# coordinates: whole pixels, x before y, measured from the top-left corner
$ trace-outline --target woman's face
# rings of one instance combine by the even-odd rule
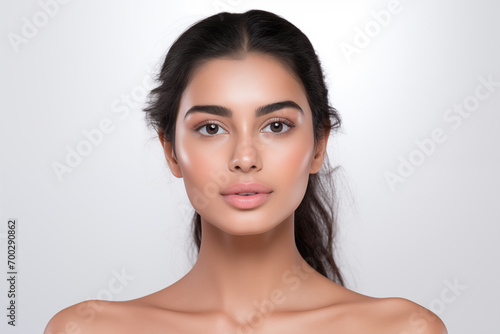
[[[198,68],[182,96],[176,123],[175,145],[176,157],[174,157],[171,142],[162,142],[169,166],[174,176],[183,177],[188,197],[195,209],[204,220],[230,234],[239,235],[263,233],[275,227],[293,214],[304,196],[309,174],[318,172],[323,161],[328,136],[314,147],[312,116],[303,87],[279,62],[269,56],[250,52],[244,59],[220,58],[208,61]],[[228,188],[238,183],[259,183],[263,189],[232,189]]]

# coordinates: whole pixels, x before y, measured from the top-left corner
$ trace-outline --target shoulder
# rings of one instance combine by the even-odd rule
[[[370,319],[366,324],[370,327],[370,332],[384,333],[389,332],[400,334],[447,334],[446,327],[440,318],[435,314],[429,310],[409,300],[402,298],[375,298],[367,297],[363,300],[351,306],[357,308],[364,319]]]
[[[376,298],[359,293],[330,281],[318,280],[315,285],[319,287],[316,291],[322,292],[310,295],[322,295],[318,299],[325,307],[318,308],[317,319],[321,319],[318,323],[319,327],[327,328],[330,332],[334,331],[339,333],[343,332],[370,333],[375,334],[379,333],[410,334],[448,334],[445,325],[437,315],[416,303],[404,298]]]
[[[103,333],[108,333],[113,330],[117,329],[115,324],[120,323],[120,319],[128,309],[123,302],[117,302],[94,300],[89,300],[71,306],[64,309],[59,312],[51,318],[45,329],[44,334],[77,333],[83,334],[90,333],[96,334]]]
[[[445,325],[437,315],[416,303],[404,298],[377,298],[365,295],[334,283],[329,283],[321,286],[322,295],[326,297],[320,299],[322,303],[326,299],[325,307],[317,308],[318,312],[314,319],[320,319],[317,323],[319,328],[325,328],[324,332],[384,334],[388,333],[399,334],[448,334]]]
[[[401,298],[388,298],[384,302],[388,304],[388,309],[394,313],[396,317],[395,322],[400,330],[411,334],[415,333],[430,334],[448,334],[445,326],[441,319],[435,314],[429,310],[409,300]]]

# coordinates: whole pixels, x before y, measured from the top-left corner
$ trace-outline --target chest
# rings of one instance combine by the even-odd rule
[[[324,310],[276,314],[256,311],[248,315],[237,322],[222,314],[190,314],[174,312],[158,312],[140,315],[134,319],[129,319],[119,331],[126,334],[139,333],[160,334],[174,333],[179,334],[203,333],[210,334],[273,334],[277,333],[298,334],[310,333],[321,334],[329,334],[333,333],[342,334],[360,333],[358,324],[352,323],[346,319],[339,318]]]

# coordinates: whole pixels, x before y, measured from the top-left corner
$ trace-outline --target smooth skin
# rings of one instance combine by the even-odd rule
[[[249,53],[240,59],[220,58],[208,61],[198,68],[182,96],[176,126],[175,148],[159,134],[169,168],[176,177],[183,178],[189,199],[202,218],[202,242],[198,258],[191,271],[171,286],[141,298],[122,302],[88,301],[66,308],[53,317],[45,330],[45,334],[73,333],[215,333],[219,334],[260,333],[338,333],[446,334],[446,327],[436,315],[411,301],[399,298],[373,298],[353,292],[332,282],[314,270],[299,254],[294,241],[294,212],[304,196],[309,174],[319,172],[325,156],[329,131],[315,146],[312,125],[312,116],[302,84],[279,62],[268,55]],[[226,202],[220,193],[230,184],[252,181],[262,183],[273,190],[266,202],[253,209],[238,209]],[[289,106],[257,117],[256,111],[259,107],[290,100],[301,109]],[[231,115],[213,114],[193,106],[223,106]]]

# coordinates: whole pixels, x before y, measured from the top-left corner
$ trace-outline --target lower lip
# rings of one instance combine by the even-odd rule
[[[271,193],[258,193],[260,194],[251,195],[247,196],[231,194],[232,195],[223,195],[224,200],[233,206],[240,209],[251,209],[256,207],[260,205],[266,201],[270,194]]]

